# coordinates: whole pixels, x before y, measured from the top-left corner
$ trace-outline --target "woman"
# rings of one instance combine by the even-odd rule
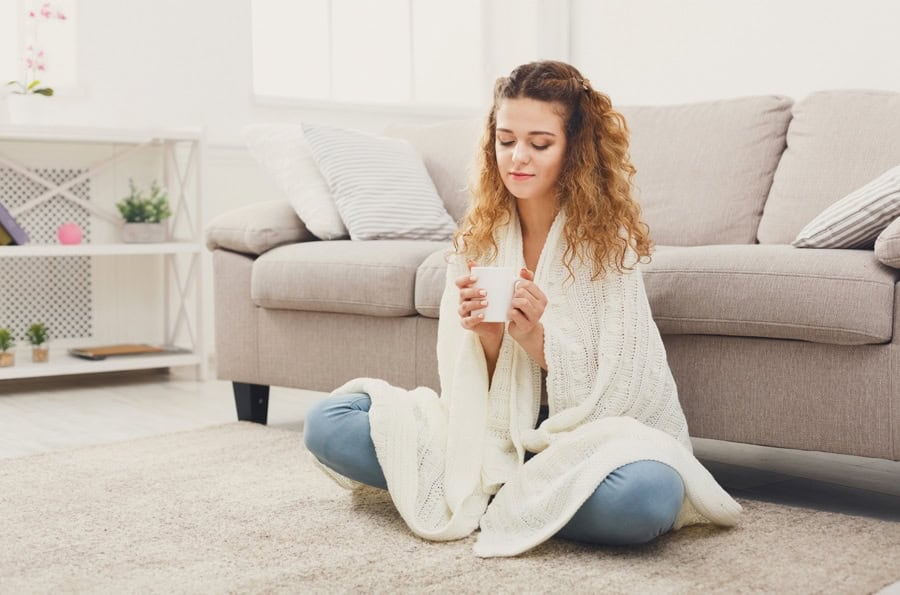
[[[642,544],[673,528],[707,519],[722,525],[734,525],[740,509],[692,455],[687,426],[636,263],[649,254],[650,240],[630,191],[634,169],[628,158],[627,128],[623,117],[572,65],[547,61],[525,64],[497,81],[483,137],[472,205],[454,241],[440,313],[438,347],[441,396],[424,387],[409,392],[375,379],[353,379],[314,407],[308,415],[304,442],[324,471],[349,488],[363,483],[388,489],[401,515],[416,535],[433,540],[458,539],[481,527],[474,553],[481,556],[516,555],[554,535],[603,545]],[[492,299],[479,290],[469,269],[474,265],[513,266],[521,273],[506,322],[484,322],[479,311]]]

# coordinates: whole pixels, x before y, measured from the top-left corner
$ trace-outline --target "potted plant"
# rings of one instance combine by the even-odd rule
[[[29,326],[26,336],[29,342],[32,346],[32,361],[38,363],[47,362],[49,358],[49,349],[42,346],[48,341],[48,331],[47,326],[43,323],[35,323]]]
[[[149,193],[145,193],[135,185],[134,181],[129,179],[130,194],[115,204],[125,221],[123,228],[123,241],[130,243],[139,243],[162,242],[166,240],[167,234],[166,225],[162,222],[171,216],[167,192],[158,185],[156,181],[151,182]]]
[[[0,328],[0,367],[9,367],[14,365],[15,361],[15,354],[7,351],[15,344],[11,333],[8,328]]]

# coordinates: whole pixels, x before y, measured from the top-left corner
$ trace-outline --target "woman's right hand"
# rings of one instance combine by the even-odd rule
[[[469,274],[458,277],[455,281],[456,285],[459,289],[459,303],[458,312],[463,329],[471,330],[484,339],[497,340],[502,338],[504,327],[504,322],[483,322],[483,314],[475,312],[486,307],[489,298],[484,291],[475,287],[476,277],[471,274],[471,268],[477,264],[468,260]]]

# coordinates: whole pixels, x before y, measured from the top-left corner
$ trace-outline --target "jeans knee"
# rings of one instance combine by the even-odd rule
[[[630,464],[639,466],[626,471],[629,479],[622,485],[617,500],[622,503],[622,519],[625,523],[627,535],[622,535],[623,541],[635,544],[646,543],[671,529],[682,507],[684,495],[684,487],[679,473],[667,464],[646,460]],[[626,465],[617,472],[630,466]]]
[[[308,450],[321,459],[328,450],[329,441],[336,435],[336,430],[345,414],[353,410],[367,410],[370,399],[368,395],[360,393],[333,397],[328,397],[313,404],[306,414],[304,422],[304,444]]]
[[[680,475],[669,466],[656,461],[642,460],[618,468],[612,471],[558,534],[564,538],[604,545],[635,545],[648,542],[671,529],[682,507],[684,488]]]

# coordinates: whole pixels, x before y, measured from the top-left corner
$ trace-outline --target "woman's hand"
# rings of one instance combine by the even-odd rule
[[[463,328],[473,331],[483,339],[499,342],[503,335],[504,323],[500,322],[483,322],[483,314],[476,314],[475,311],[485,308],[489,298],[484,291],[479,289],[474,286],[476,279],[471,273],[471,268],[478,265],[472,261],[467,262],[470,273],[459,277],[454,281],[459,289],[459,303],[458,312]]]
[[[539,287],[533,282],[534,273],[523,267],[520,272],[521,279],[517,284],[508,316],[509,320],[508,333],[518,342],[524,345],[528,338],[540,331],[542,337],[542,329],[540,321],[548,302],[547,297]]]

